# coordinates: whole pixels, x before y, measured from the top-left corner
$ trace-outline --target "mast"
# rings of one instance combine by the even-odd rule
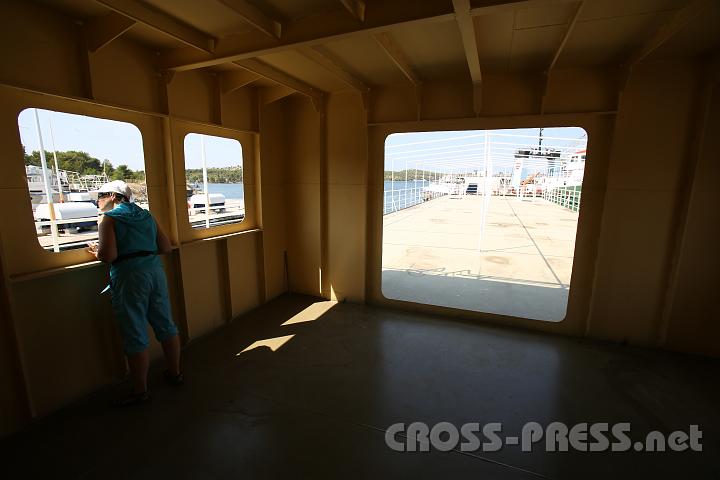
[[[205,147],[204,140],[204,135],[202,134],[200,135],[201,145],[201,153],[203,173],[203,182],[205,198],[205,218],[206,228],[210,228],[209,217],[209,208],[210,204],[208,188],[208,184],[207,167]]]
[[[59,252],[58,233],[51,188],[50,188],[47,168],[47,164],[42,137],[40,126],[39,117],[37,109],[33,109],[35,118],[36,129],[39,145],[41,163],[43,175],[44,188],[47,200],[50,217],[50,224],[53,243],[53,248],[54,252]]]
[[[62,190],[62,184],[59,171],[58,162],[55,144],[52,123],[52,114],[50,114],[49,119],[50,130],[51,142],[53,150],[53,154],[55,170],[56,178],[58,186],[60,204],[64,202],[64,196]]]

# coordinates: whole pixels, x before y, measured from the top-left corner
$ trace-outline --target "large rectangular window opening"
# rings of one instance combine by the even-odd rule
[[[239,140],[195,133],[186,134],[184,141],[186,187],[189,222],[192,228],[210,228],[222,225],[241,223],[245,217],[243,160],[242,147]]]
[[[566,314],[586,156],[587,134],[581,127],[560,128],[404,133],[389,135],[385,143],[385,171],[383,217],[382,292],[386,298],[547,321],[561,321]]]
[[[130,123],[40,109],[28,108],[19,113],[18,124],[22,145],[27,183],[38,242],[46,250],[55,252],[86,247],[88,242],[98,239],[97,224],[99,213],[97,207],[97,189],[109,180],[123,180],[127,182],[133,194],[132,200],[145,209],[149,208],[145,174],[145,167],[141,133],[138,128]]]

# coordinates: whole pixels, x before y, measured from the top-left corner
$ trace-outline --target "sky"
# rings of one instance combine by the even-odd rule
[[[115,167],[124,163],[133,170],[145,170],[141,133],[137,127],[129,123],[37,109],[45,151],[53,150],[50,132],[51,120],[56,149],[60,151],[75,150],[84,151],[101,160],[109,159]],[[479,130],[473,131],[452,131],[399,133],[388,136],[385,144],[386,170],[402,171],[406,168],[445,172],[483,168],[485,133]],[[510,170],[514,161],[513,152],[524,144],[537,145],[539,130],[535,129],[488,130],[494,172]],[[242,149],[238,140],[204,135],[204,141],[208,168],[242,165]],[[587,137],[584,129],[576,127],[545,128],[543,145],[573,151],[577,148],[585,148]],[[39,149],[33,109],[26,109],[19,114],[18,120],[21,139],[28,153]],[[185,137],[186,168],[202,168],[201,143],[199,134],[190,133]],[[531,170],[544,166],[527,160],[524,170]]]
[[[204,142],[206,161],[208,167],[217,167],[240,166],[242,163],[242,150],[240,142],[235,139],[224,138],[215,136],[202,135],[191,133],[186,136],[184,141],[186,169],[195,169],[202,168],[202,144]],[[204,137],[202,142],[200,137]]]
[[[53,150],[52,138],[50,134],[50,124],[52,120],[52,130],[56,151],[84,151],[101,160],[109,159],[115,167],[124,163],[133,170],[145,170],[141,133],[136,126],[129,123],[37,109],[44,148],[47,152]],[[29,108],[22,111],[18,117],[21,140],[28,154],[39,149],[34,109]]]
[[[101,160],[109,160],[115,167],[124,164],[133,170],[145,170],[141,131],[134,125],[129,123],[85,116],[37,109],[43,144],[46,151],[53,151],[52,137],[57,151],[84,151]],[[204,142],[208,167],[224,167],[241,165],[242,161],[241,145],[237,140],[205,135]],[[18,123],[22,143],[28,153],[39,149],[34,109],[26,109],[19,114]],[[200,134],[190,134],[185,137],[186,161],[186,168],[202,168]]]
[[[385,145],[385,170],[402,171],[406,169],[415,169],[438,172],[465,171],[477,169],[484,169],[485,131],[480,130],[472,131],[449,131],[398,133],[387,137]],[[510,171],[515,161],[514,152],[521,148],[537,147],[539,142],[539,128],[523,129],[487,130],[489,159],[493,162],[493,172]],[[570,153],[586,147],[587,137],[585,130],[579,127],[543,128],[543,147],[555,148]],[[525,160],[524,170],[537,170],[546,166],[548,162],[535,160]]]

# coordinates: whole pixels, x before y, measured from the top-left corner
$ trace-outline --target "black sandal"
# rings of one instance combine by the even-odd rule
[[[141,393],[131,393],[126,397],[122,399],[118,399],[113,402],[113,406],[118,407],[127,407],[140,405],[148,402],[151,398],[148,392],[146,391]]]
[[[180,373],[177,375],[172,375],[169,370],[165,370],[163,374],[164,379],[169,385],[174,386],[181,386],[184,382],[184,377],[182,373]]]

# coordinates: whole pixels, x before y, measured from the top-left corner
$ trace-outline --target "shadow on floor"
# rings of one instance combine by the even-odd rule
[[[414,270],[396,270],[384,269],[382,273],[382,293],[387,298],[424,304],[546,321],[562,321],[566,313],[569,289],[556,284],[548,284],[510,279],[504,279],[474,275],[467,272],[436,272],[425,273]]]
[[[116,388],[103,389],[0,442],[0,460],[9,478],[44,476],[55,478],[369,478],[406,477],[563,478],[634,478],[651,475],[661,479],[687,474],[691,464],[694,477],[711,478],[717,474],[720,388],[717,383],[720,361],[453,321],[444,318],[340,303],[313,320],[284,324],[317,305],[318,299],[286,294],[185,348],[186,386],[176,389],[160,384],[161,365],[152,366],[152,401],[149,405],[120,411],[107,406]],[[518,435],[526,422],[631,422],[633,439],[655,429],[666,433],[698,423],[703,431],[703,453],[643,453],[521,452],[519,446],[507,446],[497,452],[394,452],[385,445],[384,430],[396,422],[438,423],[503,422],[503,435]],[[238,354],[258,340],[294,335],[275,350],[261,346]]]

